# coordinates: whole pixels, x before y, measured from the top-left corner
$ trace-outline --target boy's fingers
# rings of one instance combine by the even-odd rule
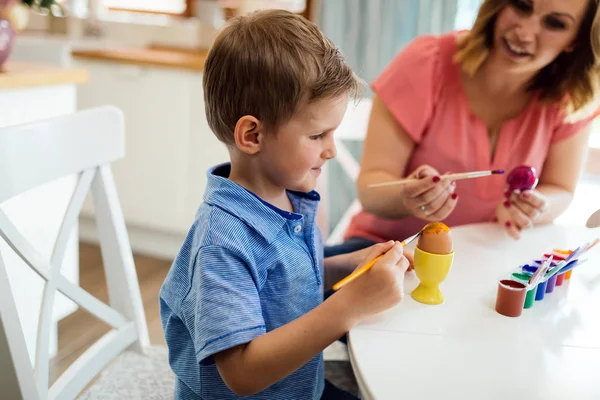
[[[398,261],[396,265],[403,271],[401,272],[405,272],[408,270],[410,263],[409,265],[409,260],[405,257],[401,257],[399,261]]]
[[[414,251],[406,248],[403,249],[403,254],[406,258],[408,260],[409,264],[413,264],[414,262]]]
[[[372,246],[368,253],[365,257],[362,264],[365,264],[371,261],[382,254],[387,252],[392,248],[395,243],[393,240],[391,240],[386,242],[375,244],[377,245]]]
[[[389,264],[393,265],[397,264],[399,260],[403,257],[403,247],[400,242],[396,242],[392,248],[387,252],[385,254],[382,258],[377,264]]]

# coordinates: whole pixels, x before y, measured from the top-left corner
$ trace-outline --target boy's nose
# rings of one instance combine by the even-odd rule
[[[330,145],[325,148],[323,154],[323,158],[328,160],[329,159],[335,158],[337,155],[337,150],[335,144],[336,143],[332,140]]]

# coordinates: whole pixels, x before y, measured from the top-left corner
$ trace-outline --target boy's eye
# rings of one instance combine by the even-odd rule
[[[555,17],[547,17],[545,20],[545,24],[549,27],[547,28],[559,30],[564,29],[566,25],[559,19]]]
[[[326,133],[321,133],[321,134],[310,136],[310,139],[314,140],[318,140],[323,138],[325,134]]]
[[[525,0],[512,0],[511,3],[514,8],[523,13],[529,13],[533,11],[533,7],[531,1]]]

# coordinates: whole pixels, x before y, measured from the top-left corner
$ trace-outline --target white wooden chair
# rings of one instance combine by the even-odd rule
[[[12,197],[61,177],[78,173],[79,179],[66,213],[50,260],[45,260],[21,234],[4,212],[0,211],[0,237],[45,281],[42,304],[40,310],[35,357],[33,366],[29,356],[5,266],[0,256],[0,399],[74,399],[89,385],[80,398],[90,398],[153,399],[173,397],[174,377],[168,363],[166,347],[150,347],[140,290],[124,221],[110,167],[110,163],[123,157],[126,153],[123,114],[115,107],[107,106],[78,112],[71,115],[0,129],[0,205]],[[49,387],[49,344],[52,309],[57,290],[113,328],[91,346]],[[62,276],[60,269],[67,240],[76,224],[80,209],[91,187],[110,302],[105,304]]]

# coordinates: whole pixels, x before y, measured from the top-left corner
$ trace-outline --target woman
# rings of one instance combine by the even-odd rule
[[[327,248],[326,255],[356,250],[375,242],[392,239],[401,240],[415,233],[428,221],[443,221],[450,226],[479,222],[496,221],[514,238],[519,238],[520,231],[533,225],[550,222],[567,208],[573,196],[586,150],[590,122],[598,113],[595,103],[598,92],[600,43],[598,0],[484,0],[471,31],[417,38],[399,53],[372,85],[375,94],[358,181],[358,195],[364,210],[353,218],[342,245]],[[508,171],[521,164],[533,166],[538,172],[539,182],[536,188],[519,194],[506,191],[506,174],[454,182],[440,179],[440,173],[498,169]],[[420,178],[417,182],[369,189],[370,184],[401,179],[407,176]]]

